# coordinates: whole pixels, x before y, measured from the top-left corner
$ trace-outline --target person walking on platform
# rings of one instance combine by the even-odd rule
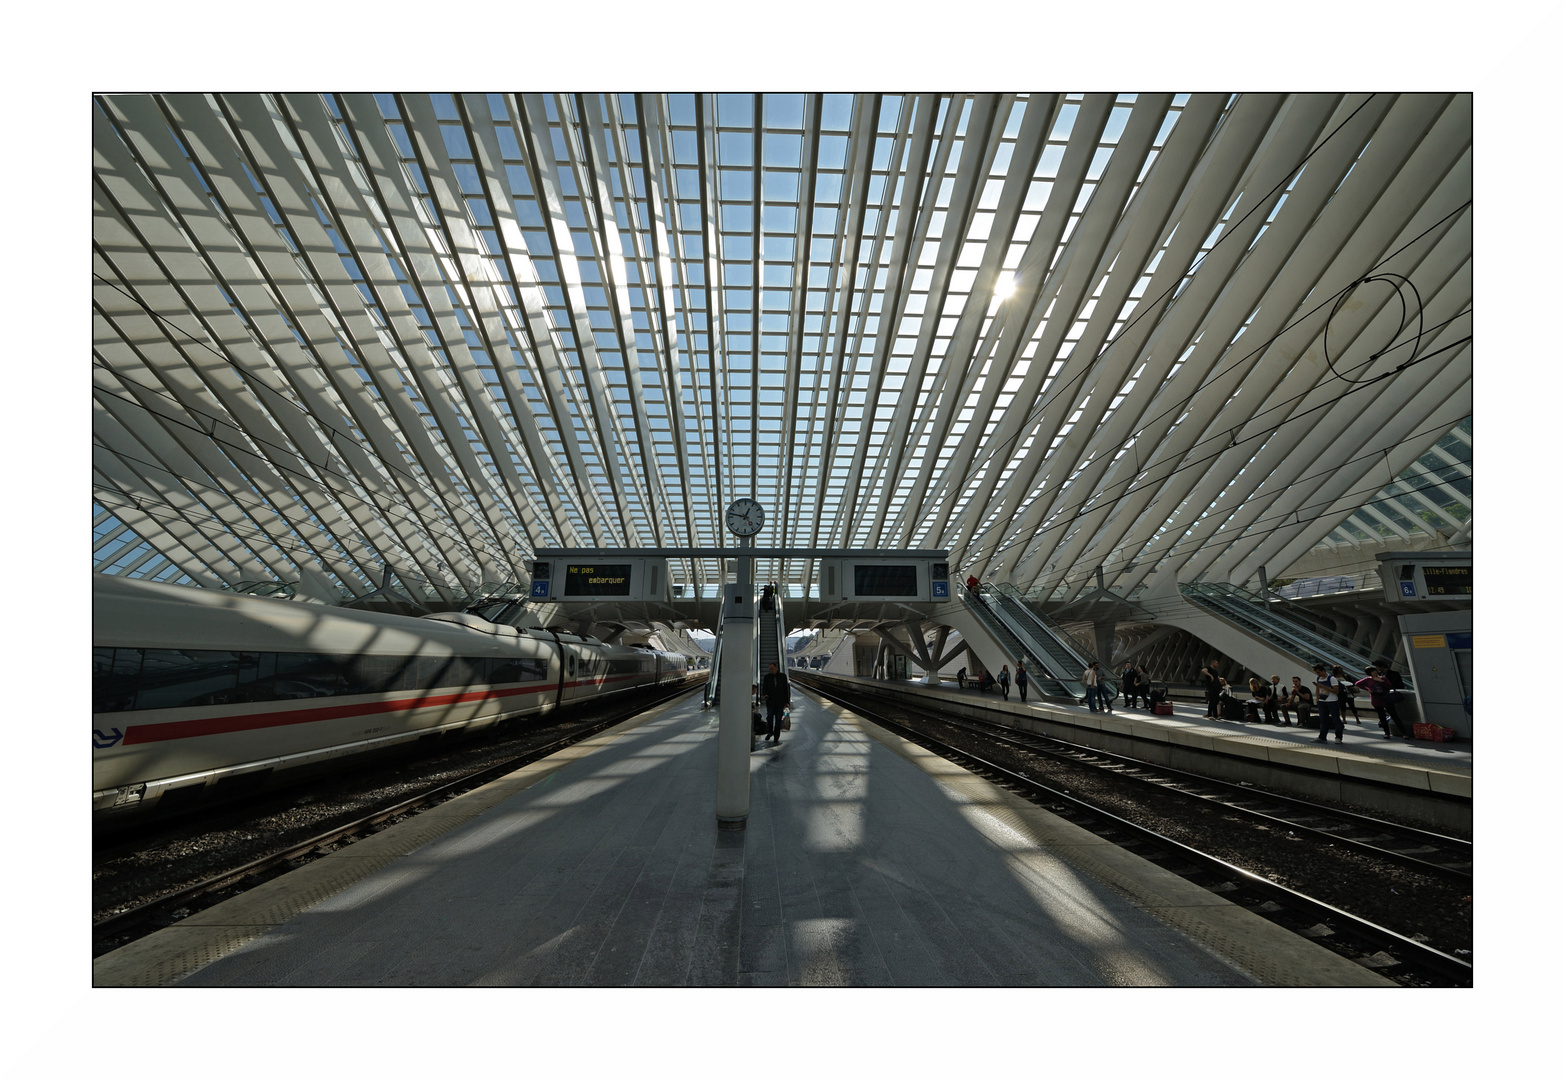
[[[1292,680],[1292,686],[1289,696],[1289,702],[1293,705],[1298,726],[1302,728],[1311,728],[1316,726],[1311,713],[1313,702],[1313,696],[1310,689],[1304,685],[1300,677],[1294,676]]]
[[[1003,698],[1008,701],[1008,695],[1011,682],[1011,675],[1008,665],[1002,665],[1002,669],[999,676],[998,680],[1002,693]]]
[[[1328,731],[1335,730],[1336,743],[1342,743],[1344,735],[1344,726],[1340,711],[1339,694],[1341,687],[1340,681],[1330,674],[1324,663],[1314,665],[1315,681],[1315,694],[1320,715],[1320,732],[1317,741],[1326,743]]]
[[[1214,658],[1200,673],[1206,698],[1206,717],[1216,719],[1221,719],[1219,704],[1218,700],[1223,682],[1219,674],[1218,661]]]
[[[967,672],[965,664],[956,671],[956,679],[960,690],[965,690],[965,684]]]
[[[780,742],[781,728],[784,710],[790,705],[791,693],[788,678],[780,672],[777,663],[771,662],[767,674],[763,675],[760,689],[766,708],[767,739],[775,745]]]
[[[1133,663],[1127,660],[1121,673],[1120,682],[1120,691],[1126,708],[1134,708],[1136,697],[1135,670]]]
[[[1019,659],[1016,675],[1016,685],[1018,689],[1020,701],[1025,703],[1027,696],[1028,676],[1025,667],[1025,662]]]
[[[1083,673],[1081,681],[1086,688],[1087,703],[1090,710],[1098,713],[1101,696],[1101,677],[1099,671],[1099,662],[1094,660]]]

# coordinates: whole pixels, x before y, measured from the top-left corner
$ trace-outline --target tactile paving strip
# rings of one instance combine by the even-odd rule
[[[958,800],[987,815],[1048,853],[1100,882],[1268,986],[1394,986],[1386,978],[1282,928],[1051,813],[941,757],[827,702],[822,705],[855,723],[873,739],[902,756],[952,791]]]
[[[230,953],[494,807],[507,799],[605,746],[608,742],[651,721],[683,700],[676,699],[586,740],[282,876],[94,960],[93,987],[158,987],[170,985]]]

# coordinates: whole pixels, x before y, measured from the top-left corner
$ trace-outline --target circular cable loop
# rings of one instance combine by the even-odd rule
[[[1361,285],[1374,282],[1394,283],[1402,310],[1398,326],[1383,347],[1370,355],[1367,366],[1396,347],[1394,343],[1408,325],[1408,305],[1402,286],[1412,291],[1416,307],[1418,334],[1414,341],[1412,355],[1397,370],[1416,359],[1424,332],[1423,315],[1423,305],[1420,294],[1411,281],[1400,275],[1388,272],[1383,272],[1358,279],[1343,290],[1327,319],[1323,337],[1323,352],[1330,371],[1338,378],[1349,383],[1366,382],[1371,379],[1351,379],[1337,371],[1331,357],[1329,345],[1329,336],[1331,323],[1346,301]]]

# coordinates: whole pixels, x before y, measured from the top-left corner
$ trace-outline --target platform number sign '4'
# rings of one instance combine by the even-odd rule
[[[549,581],[533,581],[531,589],[531,596],[534,598],[547,598],[549,594]]]

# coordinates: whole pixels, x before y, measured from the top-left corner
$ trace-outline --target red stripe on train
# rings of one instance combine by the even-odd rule
[[[127,728],[122,745],[138,744],[337,719],[356,716],[364,716],[531,694],[555,693],[556,685],[537,687],[479,691],[333,706],[136,725]],[[584,685],[581,681],[565,683],[566,689]],[[618,681],[637,676],[633,674],[603,681]]]

